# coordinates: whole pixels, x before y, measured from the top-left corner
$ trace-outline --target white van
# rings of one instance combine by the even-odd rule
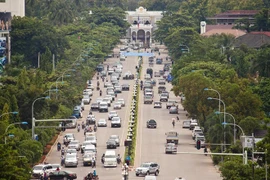
[[[115,151],[113,150],[108,150],[105,152],[104,161],[104,167],[116,167],[117,165],[117,156]]]

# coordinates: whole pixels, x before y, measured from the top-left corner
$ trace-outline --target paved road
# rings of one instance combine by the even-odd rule
[[[209,156],[184,154],[165,154],[165,133],[173,129],[172,122],[172,118],[176,118],[176,115],[170,114],[166,107],[166,103],[163,103],[162,109],[154,109],[153,105],[143,104],[143,92],[140,91],[139,120],[136,152],[135,167],[138,167],[141,163],[149,161],[152,162],[157,162],[161,167],[159,175],[157,179],[164,180],[173,180],[177,177],[183,177],[187,180],[196,180],[201,179],[206,180],[215,180],[222,179],[215,169]],[[198,152],[198,150],[191,144],[194,143],[191,136],[191,131],[186,129],[182,129],[182,121],[187,120],[186,113],[183,109],[182,105],[179,102],[179,114],[180,122],[176,122],[176,125],[174,129],[180,133],[180,141],[178,147],[178,151],[187,152]],[[157,129],[146,129],[146,121],[150,119],[155,119],[157,122]],[[142,78],[146,71],[149,66],[147,56],[144,59]],[[134,172],[130,174],[130,180],[143,179],[140,177],[136,177]],[[157,89],[158,85],[154,89],[154,100],[159,100]],[[157,65],[155,64],[152,70],[157,71],[163,68],[163,65]],[[175,97],[172,91],[170,93],[170,99],[179,101],[180,99]],[[163,60],[167,56],[165,52],[159,56],[156,52],[156,57],[163,57]],[[166,83],[166,89],[169,90],[172,88],[171,84]],[[203,148],[199,151],[203,152]],[[159,79],[157,76],[155,79]]]
[[[127,134],[127,129],[129,117],[130,107],[132,96],[134,80],[122,80],[121,76],[120,85],[126,83],[130,84],[130,91],[124,91],[120,94],[118,94],[117,98],[124,98],[125,100],[126,106],[121,109],[117,111],[122,120],[122,128],[110,128],[110,121],[107,121],[108,125],[107,127],[99,127],[97,133],[97,165],[96,170],[101,180],[116,180],[121,179],[121,164],[116,168],[104,168],[101,162],[101,158],[102,154],[106,152],[106,142],[110,135],[119,135],[121,143],[120,146],[116,150],[116,152],[121,154],[122,158],[124,155],[124,140]],[[61,168],[63,169],[67,169],[71,171],[76,172],[78,177],[77,179],[82,180],[84,176],[88,173],[94,170],[90,167],[84,167],[82,164],[82,156],[79,152],[79,164],[77,168]],[[137,57],[127,57],[126,61],[121,61],[123,64],[123,68],[122,75],[128,71],[135,73],[135,67],[137,63],[138,59]],[[62,144],[63,140],[63,136],[67,133],[74,133],[76,138],[81,144],[84,140],[84,136],[83,131],[77,133],[77,129],[68,129],[60,136],[59,140]],[[54,146],[46,161],[49,163],[60,163],[60,152],[56,151],[56,146]],[[93,112],[97,120],[101,118],[108,119],[108,113]],[[83,118],[79,120],[79,124],[80,123],[85,120],[89,112],[90,105],[85,105],[85,109],[83,112]],[[115,62],[119,61],[119,58],[109,58],[104,64],[112,64]],[[99,92],[95,89],[93,94],[92,101],[93,103],[99,96]],[[102,81],[100,80],[103,93],[104,97],[106,91],[103,87]],[[97,83],[96,76],[93,79],[93,84],[96,85]],[[119,52],[119,48],[114,49],[114,53]],[[113,107],[110,107],[108,111],[113,110]]]

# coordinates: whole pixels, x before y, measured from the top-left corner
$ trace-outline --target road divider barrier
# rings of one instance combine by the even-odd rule
[[[126,146],[125,153],[125,158],[123,162],[128,163],[129,167],[129,171],[134,171],[134,169],[132,165],[134,165],[135,156],[136,142],[137,125],[138,113],[139,93],[140,89],[138,84],[139,82],[141,70],[142,58],[140,55],[138,58],[138,62],[137,73],[135,79],[135,84],[133,85],[133,89],[132,100],[130,108],[130,113],[128,129],[127,137],[125,141],[125,148]]]

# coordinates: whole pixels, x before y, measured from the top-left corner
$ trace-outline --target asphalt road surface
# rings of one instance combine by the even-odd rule
[[[166,83],[166,90],[170,92],[170,96],[169,100],[174,100],[178,101],[180,121],[176,121],[175,127],[172,126],[172,118],[176,118],[177,114],[169,114],[169,110],[166,107],[166,102],[162,102],[162,109],[154,109],[152,104],[143,104],[143,91],[140,92],[139,121],[137,132],[138,132],[136,147],[136,152],[135,167],[137,167],[144,162],[157,162],[160,166],[160,173],[157,178],[159,180],[173,180],[177,177],[185,178],[185,180],[196,180],[200,179],[205,180],[217,180],[222,179],[214,166],[210,157],[203,155],[179,154],[165,154],[165,146],[166,138],[165,133],[173,129],[177,131],[180,135],[178,147],[178,152],[203,152],[203,149],[199,150],[195,149],[195,143],[192,138],[190,130],[182,128],[182,121],[188,119],[184,110],[180,102],[180,98],[175,96],[171,90],[173,85]],[[146,121],[150,119],[155,119],[157,122],[157,129],[150,129],[146,128]],[[143,68],[141,78],[146,74],[146,70],[149,66],[147,57],[144,57],[143,62]],[[159,101],[158,86],[158,81],[159,77],[152,77],[157,80],[157,84],[154,88],[154,100]],[[156,53],[156,57],[163,57],[163,62],[168,63],[165,59],[167,55],[166,51],[161,50],[161,56]],[[153,72],[163,69],[163,65],[154,64],[153,68]],[[136,177],[135,172],[130,174],[130,180],[141,179],[143,177]]]
[[[96,168],[97,174],[101,180],[118,180],[122,178],[121,171],[122,166],[118,164],[117,168],[104,168],[101,162],[101,158],[102,154],[106,152],[106,143],[110,135],[119,135],[120,139],[120,147],[116,148],[116,153],[121,155],[122,158],[124,155],[124,140],[126,139],[131,102],[132,98],[133,86],[135,82],[134,80],[123,80],[121,75],[120,81],[120,85],[126,83],[130,85],[130,91],[123,91],[117,96],[116,100],[119,98],[123,98],[126,105],[120,110],[116,110],[121,118],[122,120],[122,128],[111,128],[110,123],[108,120],[108,113],[101,113],[93,111],[97,121],[102,118],[106,118],[108,127],[98,127],[97,133],[97,153]],[[77,173],[77,179],[82,180],[89,172],[93,172],[93,168],[88,166],[84,167],[82,163],[82,156],[80,152],[78,152],[79,156],[79,164],[77,168],[73,167],[68,168],[62,167],[62,169],[69,170]],[[123,65],[122,76],[126,72],[129,71],[135,74],[135,67],[138,61],[138,57],[127,57],[125,61],[121,61]],[[63,136],[67,133],[74,133],[76,140],[79,140],[80,143],[83,143],[84,139],[84,134],[82,130],[78,133],[76,129],[68,129],[59,136],[59,142],[63,143]],[[46,162],[52,164],[56,163],[60,164],[60,152],[57,151],[56,146],[54,146],[52,151],[47,157]],[[85,109],[83,112],[83,118],[79,119],[80,125],[82,121],[86,122],[85,121],[90,109],[90,105],[85,105]],[[107,64],[111,65],[115,62],[119,62],[119,58],[113,57],[115,58],[110,58],[103,64],[107,65]],[[92,101],[90,102],[95,102],[98,97],[100,97],[99,92],[95,89],[93,92]],[[101,79],[99,79],[103,94],[102,93],[102,97],[104,97],[106,93],[106,89],[104,88],[104,84]],[[96,89],[97,80],[96,75],[92,81]],[[113,53],[119,53],[119,48],[115,48]],[[113,102],[111,107],[109,107],[109,111],[113,110]]]
[[[165,133],[173,129],[172,122],[172,118],[176,118],[177,115],[173,114],[169,114],[169,110],[166,109],[166,103],[163,103],[162,109],[154,109],[152,104],[143,104],[143,93],[141,90],[139,105],[139,116],[138,120],[136,156],[134,167],[138,167],[142,162],[157,162],[160,166],[160,173],[157,179],[160,180],[173,180],[177,177],[183,177],[187,180],[196,180],[200,179],[207,180],[217,180],[222,179],[213,165],[210,157],[202,155],[180,154],[165,154]],[[126,83],[130,84],[130,91],[124,91],[116,97],[125,99],[126,106],[120,110],[117,110],[122,120],[122,128],[111,128],[108,120],[108,127],[99,127],[97,133],[97,165],[96,170],[101,180],[122,180],[121,169],[121,164],[116,168],[104,168],[101,162],[101,156],[106,150],[106,141],[108,140],[109,136],[115,134],[120,136],[121,145],[116,150],[123,158],[124,152],[124,139],[126,138],[129,115],[133,89],[134,80],[122,80],[121,77],[120,84]],[[192,139],[190,130],[182,129],[182,121],[187,119],[186,114],[181,105],[179,97],[175,97],[172,91],[170,91],[172,87],[171,84],[166,83],[166,88],[170,93],[170,99],[179,101],[179,115],[180,121],[176,123],[175,129],[180,133],[180,139],[178,147],[178,151],[183,152],[198,152]],[[82,163],[82,156],[79,151],[79,164],[77,168],[66,168],[62,167],[62,169],[67,169],[77,173],[77,179],[82,180],[85,175],[94,170],[90,167],[84,167]],[[122,75],[128,71],[135,73],[135,66],[137,65],[138,57],[127,57],[126,61],[122,61],[123,65],[123,70]],[[56,146],[54,146],[52,151],[47,157],[46,162],[51,163],[60,163],[60,152],[56,151]],[[64,134],[69,133],[74,133],[76,138],[81,144],[84,140],[83,130],[77,134],[77,129],[67,129],[59,138],[59,140],[62,144]],[[155,119],[157,122],[157,129],[146,129],[146,121],[150,119]],[[143,57],[142,81],[147,68],[149,66],[148,61],[148,57]],[[85,104],[85,109],[83,113],[83,118],[79,120],[80,125],[85,120],[91,106]],[[96,120],[103,118],[108,119],[108,113],[93,112],[96,117]],[[142,179],[144,177],[136,177],[134,171],[129,171],[129,180]],[[119,61],[119,58],[109,58],[104,64],[112,64],[115,62]],[[163,57],[163,62],[166,62],[165,58],[167,55],[165,50],[161,50],[161,56],[156,53],[156,57]],[[95,89],[91,100],[94,102],[99,96],[99,92]],[[157,92],[158,83],[154,88],[154,100],[159,100],[159,96]],[[152,70],[157,71],[163,68],[163,65],[156,65],[155,63]],[[103,87],[102,81],[100,80],[103,93],[103,97],[106,91]],[[93,79],[93,83],[96,87],[96,76]],[[118,47],[114,51],[115,53],[119,52]],[[154,77],[157,81],[160,78]],[[111,106],[109,110],[113,110]],[[203,148],[199,151],[203,152]]]

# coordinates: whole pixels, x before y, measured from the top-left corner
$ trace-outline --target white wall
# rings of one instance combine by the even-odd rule
[[[14,15],[17,16],[21,16],[21,17],[25,16],[25,0],[5,0],[5,2],[0,2],[0,12],[11,12],[11,15],[14,16]]]

